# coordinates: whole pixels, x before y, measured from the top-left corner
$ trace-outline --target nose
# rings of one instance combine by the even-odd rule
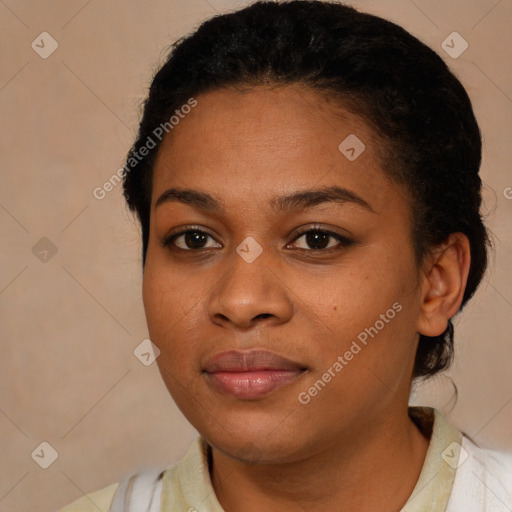
[[[247,262],[234,251],[227,262],[229,269],[220,279],[212,290],[208,304],[208,313],[213,322],[222,326],[235,326],[241,329],[246,329],[261,323],[276,325],[286,322],[291,318],[293,311],[293,301],[291,300],[290,289],[278,275],[279,264],[272,264],[270,257],[260,257],[251,263]]]

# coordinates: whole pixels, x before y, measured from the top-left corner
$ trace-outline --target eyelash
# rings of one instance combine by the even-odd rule
[[[297,234],[292,242],[295,242],[302,237],[310,233],[314,233],[326,235],[335,239],[339,242],[336,246],[322,249],[305,249],[299,248],[300,251],[319,253],[326,253],[352,245],[354,241],[344,236],[318,226],[313,226]],[[213,236],[198,226],[187,226],[186,228],[163,239],[162,244],[165,247],[171,250],[175,250],[187,252],[198,252],[211,249],[212,248],[185,249],[175,246],[174,242],[180,237],[190,233],[197,233],[204,234],[215,240]]]

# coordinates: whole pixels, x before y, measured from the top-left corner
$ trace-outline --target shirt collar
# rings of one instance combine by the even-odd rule
[[[447,507],[451,492],[461,448],[462,434],[458,429],[449,424],[441,413],[435,409],[424,407],[409,407],[409,413],[412,419],[422,428],[431,428],[431,435],[428,449],[420,476],[413,491],[406,504],[400,512],[422,512],[426,510],[430,512],[444,512]]]
[[[429,445],[423,467],[415,487],[407,502],[400,512],[444,512],[447,506],[453,483],[461,446],[462,435],[460,431],[449,424],[441,413],[435,409],[423,407],[409,407],[409,415],[423,432],[430,437]],[[195,510],[203,512],[224,512],[216,496],[211,482],[208,465],[208,460],[211,447],[199,436],[194,442],[183,460],[179,463],[165,471],[162,482],[161,510]]]

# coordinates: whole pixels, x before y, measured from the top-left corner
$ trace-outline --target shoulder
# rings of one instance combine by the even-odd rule
[[[110,510],[111,504],[114,496],[119,486],[119,483],[115,483],[83,496],[58,511],[59,512],[106,512]]]
[[[512,510],[512,453],[484,448],[479,446],[472,440],[464,434],[461,444],[461,452],[456,471],[450,503],[452,507],[447,510],[458,510],[463,506],[467,512],[492,510],[498,512]]]
[[[83,496],[57,512],[108,512],[112,510],[134,511],[145,510],[155,512],[160,510],[160,502],[165,505],[163,510],[182,510],[190,499],[197,501],[200,508],[205,495],[213,493],[209,477],[207,462],[207,447],[199,436],[189,449],[186,456],[181,461],[164,468],[144,468],[109,486]]]

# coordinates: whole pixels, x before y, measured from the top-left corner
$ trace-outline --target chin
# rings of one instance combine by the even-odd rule
[[[200,425],[194,426],[209,445],[226,455],[245,463],[262,464],[270,464],[291,462],[302,452],[307,444],[305,439],[303,444],[297,434],[299,426],[284,428],[276,428],[274,422],[271,429],[268,422],[259,425],[254,421],[238,427],[231,425],[209,425],[205,428]],[[239,423],[244,420],[240,419]]]

